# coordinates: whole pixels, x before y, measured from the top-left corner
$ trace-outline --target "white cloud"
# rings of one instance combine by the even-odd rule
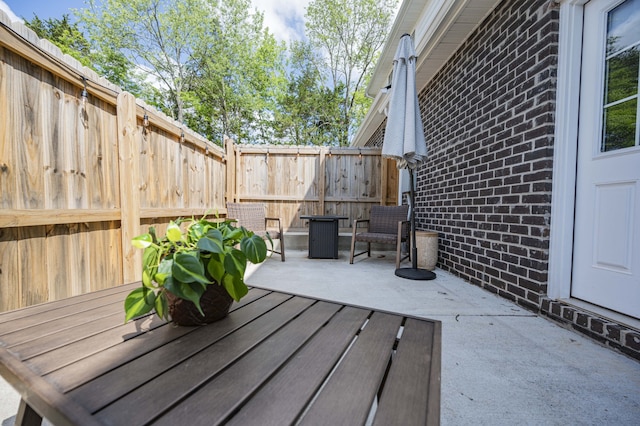
[[[1,10],[6,13],[11,21],[14,22],[18,21],[19,22],[23,22],[23,20],[19,17],[15,15],[9,7],[4,1],[0,0],[0,10]]]
[[[277,40],[282,40],[288,43],[293,40],[300,40],[304,38],[304,21],[305,9],[311,0],[298,0],[294,1],[288,0],[251,0],[253,7],[264,13],[264,25],[269,28],[270,32],[273,33]]]

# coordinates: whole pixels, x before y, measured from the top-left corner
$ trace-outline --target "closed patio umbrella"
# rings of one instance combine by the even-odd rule
[[[411,257],[413,267],[396,269],[395,274],[400,277],[417,280],[430,280],[436,277],[435,273],[417,267],[417,257],[415,215],[415,193],[414,172],[418,165],[426,159],[427,151],[417,95],[415,77],[416,55],[412,40],[409,34],[404,34],[401,38],[395,55],[391,88],[391,96],[382,151],[382,156],[396,160],[398,168],[405,168],[409,170],[410,188]]]

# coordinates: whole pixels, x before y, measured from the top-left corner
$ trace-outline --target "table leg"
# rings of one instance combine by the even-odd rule
[[[25,402],[23,398],[20,401],[18,412],[16,416],[15,425],[18,426],[40,426],[42,423],[42,417]]]

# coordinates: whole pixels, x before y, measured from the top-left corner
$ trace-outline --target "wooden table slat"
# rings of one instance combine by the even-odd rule
[[[33,370],[43,375],[72,364],[90,355],[101,351],[148,332],[149,331],[166,325],[166,321],[162,320],[154,315],[147,315],[123,325],[120,317],[114,318],[114,324],[109,324],[118,326],[105,329],[103,333],[84,336],[66,345],[29,358],[26,362]]]
[[[89,300],[81,304],[77,304],[67,305],[44,311],[25,318],[18,319],[0,324],[0,336],[3,341],[10,341],[12,333],[26,336],[33,335],[40,336],[45,335],[47,331],[53,329],[58,330],[58,325],[54,322],[59,321],[70,323],[82,321],[83,316],[93,316],[96,310],[102,311],[111,309],[111,312],[115,312],[114,307],[114,303],[118,303],[122,312],[124,309],[124,294],[118,293],[94,299]]]
[[[347,425],[364,424],[368,415],[387,367],[402,320],[400,316],[378,313],[374,313],[328,381],[307,413],[301,420],[301,424],[318,425]]]
[[[124,310],[122,301],[113,301],[122,316],[116,316],[103,323],[104,331],[99,334],[89,332],[83,335],[77,335],[73,342],[66,345],[28,359],[30,366],[41,374],[48,374],[87,357],[116,346],[126,341],[131,340],[151,330],[164,326],[166,322],[153,314],[149,314],[124,324]],[[268,292],[260,290],[250,297],[240,303],[231,307],[235,309],[260,297]]]
[[[185,400],[176,408],[163,415],[156,423],[159,426],[163,425],[170,426],[177,424],[187,414],[192,417],[191,426],[208,426],[224,422],[281,366],[323,326],[339,309],[339,305],[318,302],[292,321],[287,324],[216,377],[214,382],[209,382]],[[214,423],[211,418],[218,419]]]
[[[435,324],[429,323],[425,326],[416,320],[408,319],[406,323],[388,374],[378,405],[373,425],[401,424],[406,426],[417,425],[434,424],[435,420],[439,421],[439,403],[438,410],[430,412],[425,402],[429,400],[430,392],[439,392],[440,385],[439,381],[440,371],[432,371],[434,358],[438,357],[439,349],[435,344],[434,340],[437,335]]]
[[[116,316],[120,319],[122,318],[122,308],[118,312],[85,321],[80,321],[67,329],[52,333],[45,336],[38,336],[21,343],[9,346],[13,352],[21,354],[21,360],[27,360],[34,356],[41,355],[57,348],[63,347],[69,344],[106,331],[114,327],[111,324],[113,319],[107,317]]]
[[[235,309],[228,315],[231,319],[231,325],[224,328],[216,326],[216,331],[198,331],[202,328],[190,327],[176,327],[170,324],[158,330],[144,334],[118,345],[113,345],[82,358],[75,363],[59,369],[48,375],[49,380],[55,383],[61,390],[68,392],[87,384],[74,392],[84,397],[92,395],[99,389],[105,389],[112,377],[124,372],[128,375],[127,369],[135,369],[135,365],[131,367],[124,366],[129,362],[134,361],[143,367],[146,363],[152,366],[155,361],[154,357],[159,355],[154,351],[158,348],[169,344],[180,345],[180,337],[194,332],[214,335],[223,335],[263,314],[291,297],[283,294],[273,294],[263,298],[261,304],[251,304],[243,305],[241,309]],[[112,393],[117,394],[126,391],[113,388]],[[107,398],[106,391],[99,391],[100,397]],[[100,378],[91,384],[91,380]],[[121,365],[125,368],[117,370]],[[85,350],[91,350],[89,345]]]
[[[288,322],[291,318],[307,309],[314,301],[307,299],[293,298],[275,308],[262,316],[263,321],[253,321],[222,339],[218,339],[214,342],[208,342],[196,352],[192,351],[199,342],[192,338],[187,341],[179,348],[168,345],[153,351],[160,356],[151,372],[148,367],[140,374],[133,375],[136,371],[131,371],[132,377],[116,376],[118,382],[109,384],[109,388],[125,385],[134,389],[123,398],[117,399],[103,409],[95,413],[96,417],[107,424],[121,425],[126,424],[131,426],[141,424],[156,414],[158,410],[166,408],[181,400],[252,348]],[[158,364],[167,359],[174,364],[164,367]],[[177,350],[181,350],[178,359],[172,359]],[[216,330],[222,327],[226,320],[222,320]],[[183,352],[191,352],[186,359]],[[148,377],[145,373],[154,374],[155,377]],[[144,380],[139,380],[142,373]],[[127,367],[136,363],[132,361]]]
[[[251,399],[227,424],[231,426],[276,426],[294,423],[313,396],[334,367],[357,333],[369,315],[370,311],[357,308],[345,307],[281,370],[262,388]]]
[[[71,297],[56,301],[48,302],[14,310],[0,313],[0,324],[8,322],[14,323],[21,319],[30,318],[45,312],[53,311],[75,305],[81,305],[89,301],[91,301],[119,293],[119,296],[123,301],[127,294],[139,285],[139,283],[132,283],[124,285],[117,286],[106,289]]]

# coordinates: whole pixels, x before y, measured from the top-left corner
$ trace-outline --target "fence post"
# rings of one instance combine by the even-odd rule
[[[389,205],[388,198],[388,163],[387,158],[381,156],[381,173],[380,177],[381,181],[380,183],[381,187],[381,200],[380,205]]]
[[[224,136],[224,142],[226,154],[226,184],[225,197],[227,202],[236,202],[236,175],[237,159],[233,139]]]
[[[326,152],[329,148],[321,147],[319,153],[319,171],[317,179],[318,179],[318,186],[319,208],[319,215],[325,215],[325,205],[326,181]]]
[[[122,246],[122,267],[124,283],[134,282],[141,279],[141,251],[131,246],[131,239],[140,234],[140,218],[139,169],[140,165],[139,158],[139,150],[137,142],[138,129],[137,128],[136,105],[134,96],[126,92],[121,92],[117,98],[117,123],[118,135],[117,139],[119,159],[118,163],[119,169],[119,174]]]

